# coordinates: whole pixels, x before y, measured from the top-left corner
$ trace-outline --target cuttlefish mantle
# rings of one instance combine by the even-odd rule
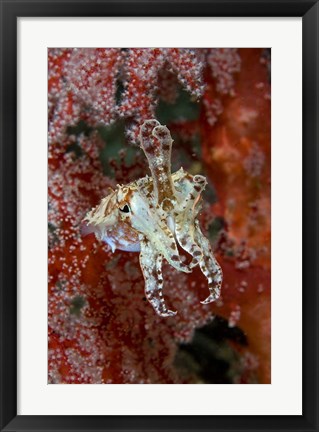
[[[171,159],[172,139],[168,128],[155,120],[146,120],[140,130],[140,145],[148,160],[151,176],[146,176],[126,185],[118,185],[115,190],[110,189],[108,195],[102,199],[99,205],[88,212],[84,220],[89,230],[94,232],[96,238],[110,245],[113,252],[117,249],[125,251],[140,252],[139,259],[145,282],[145,295],[155,310],[157,314],[163,317],[173,316],[177,313],[167,309],[163,295],[162,262],[164,258],[176,270],[188,273],[197,265],[208,280],[209,297],[200,303],[207,304],[219,298],[222,281],[222,270],[214,256],[208,240],[203,234],[199,226],[198,215],[200,208],[201,194],[207,183],[205,177],[200,175],[193,176],[182,169],[171,174]],[[178,245],[193,257],[189,264],[183,263],[179,254]]]

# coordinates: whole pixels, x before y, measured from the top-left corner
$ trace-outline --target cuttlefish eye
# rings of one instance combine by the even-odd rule
[[[119,206],[119,210],[124,213],[129,213],[130,211],[130,209],[128,205],[126,204],[125,203],[124,207],[120,208]]]

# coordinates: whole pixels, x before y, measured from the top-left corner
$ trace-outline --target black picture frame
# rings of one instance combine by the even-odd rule
[[[1,82],[0,86],[1,102],[1,144],[0,148],[1,174],[0,264],[1,288],[0,311],[1,327],[1,350],[0,425],[1,431],[119,431],[171,431],[176,430],[225,431],[258,430],[269,431],[319,431],[318,411],[319,401],[318,359],[319,347],[318,318],[319,314],[318,301],[318,167],[318,142],[319,98],[318,87],[319,65],[319,1],[309,0],[182,0],[140,1],[136,0],[64,1],[0,0],[1,22]],[[303,262],[303,383],[302,392],[303,414],[299,416],[105,416],[17,416],[17,173],[17,17],[59,17],[125,16],[136,17],[166,16],[177,17],[220,16],[249,17],[302,17],[303,57],[302,71],[303,75],[303,159],[302,163],[303,171]]]

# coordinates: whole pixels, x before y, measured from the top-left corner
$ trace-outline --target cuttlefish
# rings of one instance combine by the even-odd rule
[[[116,190],[110,189],[108,195],[102,199],[98,206],[89,211],[84,220],[85,224],[95,235],[98,240],[105,242],[110,246],[113,252],[117,249],[125,251],[140,252],[139,259],[145,282],[145,295],[158,315],[163,317],[174,316],[177,312],[167,309],[163,295],[163,287],[162,264],[164,258],[175,270],[187,273],[191,272],[194,267],[199,266],[208,281],[209,296],[200,303],[207,304],[219,298],[222,281],[222,270],[215,258],[208,240],[203,234],[200,228],[198,217],[201,206],[201,194],[207,183],[206,178],[201,175],[192,175],[180,168],[177,172],[171,174],[171,152],[173,140],[167,127],[152,119],[144,122],[140,129],[140,145],[147,158],[151,174],[125,185],[117,185]],[[178,245],[193,257],[189,263],[182,262],[179,252]]]

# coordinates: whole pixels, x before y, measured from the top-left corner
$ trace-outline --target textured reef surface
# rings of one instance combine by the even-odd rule
[[[49,123],[48,230],[49,284],[48,289],[49,383],[270,383],[270,210],[270,51],[266,49],[100,49],[50,49],[48,55],[48,117]],[[182,167],[193,178],[205,177],[207,181],[200,209],[196,217],[223,271],[223,282],[220,295],[213,303],[203,304],[199,302],[207,297],[207,278],[199,265],[194,264],[189,272],[178,271],[165,257],[162,264],[163,293],[168,310],[178,311],[178,315],[162,317],[149,304],[144,291],[145,283],[138,252],[123,250],[112,251],[112,245],[98,240],[93,234],[83,235],[83,220],[87,213],[120,184],[127,185],[151,174],[148,161],[141,147],[139,132],[144,121],[154,118],[170,130],[173,139],[171,169],[174,174]],[[188,264],[190,255],[177,245],[176,250],[182,267]]]

